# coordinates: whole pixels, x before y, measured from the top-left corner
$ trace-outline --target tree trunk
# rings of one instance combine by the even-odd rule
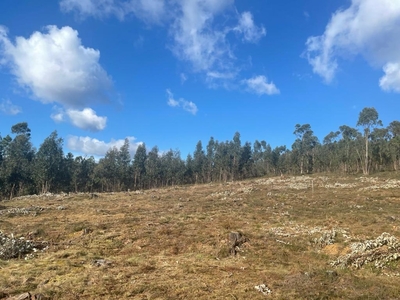
[[[369,173],[369,160],[368,145],[369,147],[368,138],[368,133],[366,129],[365,134],[365,146],[366,150],[365,154],[365,158],[363,172],[364,175],[368,175]]]
[[[11,200],[12,199],[14,194],[15,184],[13,184],[10,192],[10,199],[8,200]]]

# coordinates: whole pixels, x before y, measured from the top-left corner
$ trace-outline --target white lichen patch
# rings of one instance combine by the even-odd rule
[[[351,244],[351,253],[339,257],[334,261],[330,263],[332,266],[360,268],[367,264],[373,263],[376,268],[384,268],[387,264],[400,258],[400,244],[397,238],[387,233],[383,233],[374,240],[368,240]]]

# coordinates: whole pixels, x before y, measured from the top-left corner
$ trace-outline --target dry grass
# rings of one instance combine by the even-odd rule
[[[306,176],[286,178],[269,178],[240,182],[159,189],[137,193],[101,194],[98,198],[90,199],[89,195],[75,195],[60,197],[26,198],[0,203],[0,230],[15,236],[29,236],[36,241],[49,241],[50,247],[46,251],[36,253],[33,258],[0,261],[0,299],[26,292],[41,293],[51,299],[307,299],[396,299],[400,293],[398,278],[400,267],[398,261],[392,261],[384,270],[367,264],[360,269],[331,267],[330,262],[347,253],[352,242],[374,239],[384,232],[399,237],[400,203],[400,184],[396,186],[397,179],[385,176],[378,178]],[[250,241],[242,245],[236,256],[230,256],[227,237],[230,231],[241,231]],[[6,214],[7,209],[40,206],[42,211],[25,214]],[[263,283],[273,291],[266,296],[254,288]],[[334,242],[325,244],[323,236],[335,232]]]

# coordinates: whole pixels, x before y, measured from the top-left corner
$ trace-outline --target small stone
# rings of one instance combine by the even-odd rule
[[[272,292],[270,288],[264,284],[260,284],[262,285],[255,286],[255,289],[262,293],[262,294],[267,295],[271,294]]]
[[[112,262],[104,259],[98,259],[93,261],[93,265],[98,266],[96,267],[101,267],[108,266],[112,264]]]

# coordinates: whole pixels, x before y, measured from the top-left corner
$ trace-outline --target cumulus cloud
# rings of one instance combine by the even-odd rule
[[[393,91],[399,93],[400,93],[400,59],[399,62],[395,63],[387,63],[383,68],[383,70],[385,74],[380,80],[380,86],[383,90],[388,91]]]
[[[1,112],[8,115],[16,115],[22,112],[21,108],[20,107],[15,105],[8,99],[4,99],[0,104],[0,112]]]
[[[0,55],[2,59],[2,63],[8,66],[11,72],[16,78],[18,84],[29,91],[32,97],[44,103],[56,103],[67,109],[67,114],[73,125],[86,130],[97,131],[105,128],[106,118],[96,116],[95,112],[86,106],[92,104],[109,102],[109,97],[113,84],[111,79],[99,63],[100,52],[94,49],[83,47],[77,31],[68,26],[60,28],[53,26],[46,26],[46,33],[34,32],[29,38],[17,37],[14,44],[7,36],[7,31],[4,27],[0,27]],[[64,113],[60,111],[52,114],[51,118],[58,123],[64,121]]]
[[[98,116],[94,110],[90,108],[86,108],[82,110],[73,109],[69,109],[65,110],[59,107],[53,107],[53,112],[50,117],[57,123],[68,121],[78,128],[89,131],[96,132],[103,130],[106,126],[107,121],[107,117]]]
[[[70,119],[73,125],[84,130],[92,131],[94,132],[103,130],[106,127],[107,117],[103,117],[97,116],[95,111],[90,108],[86,108],[82,110],[68,109],[66,113]]]
[[[234,6],[235,0],[192,0],[188,1],[180,0],[173,1],[159,0],[99,0],[61,0],[60,4],[63,11],[68,12],[73,11],[77,12],[83,17],[88,16],[101,17],[115,15],[121,19],[131,13],[148,23],[158,23],[168,26],[171,39],[167,46],[179,60],[188,63],[192,72],[200,74],[205,77],[205,81],[211,88],[220,86],[229,87],[237,81],[242,67],[238,62],[233,50],[239,42],[256,43],[266,35],[266,29],[262,26],[256,26],[252,13],[247,11],[238,15]],[[181,82],[186,81],[181,76]]]
[[[266,77],[262,75],[258,76],[255,76],[249,79],[243,80],[242,83],[246,85],[248,90],[259,95],[268,95],[279,94],[280,92],[273,82],[268,83],[267,77]]]
[[[203,72],[206,74],[211,71],[217,70],[223,72],[233,68],[232,61],[234,57],[226,37],[229,31],[225,28],[218,28],[214,21],[215,18],[226,9],[233,4],[233,0],[208,0],[204,1],[198,0],[192,1],[182,1],[178,9],[177,16],[171,28],[171,32],[174,42],[172,49],[176,56],[180,59],[189,62],[192,66],[195,72]]]
[[[151,23],[159,23],[164,16],[165,4],[164,0],[132,0],[128,1],[108,0],[62,0],[60,3],[61,10],[65,12],[73,12],[77,14],[82,18],[90,16],[98,18],[109,17],[107,16],[113,15],[122,20],[128,15],[132,13],[144,21]]]
[[[400,1],[384,0],[379,1],[373,0],[352,0],[349,8],[336,11],[333,15],[327,26],[323,35],[309,37],[306,43],[306,50],[304,54],[313,68],[314,73],[319,74],[328,83],[332,81],[339,67],[339,58],[345,59],[352,56],[360,55],[373,67],[382,68],[385,74],[380,80],[380,84],[381,88],[387,91],[400,92],[400,76],[398,67],[400,63],[400,23]]]
[[[125,139],[121,139],[117,140],[112,139],[110,142],[101,141],[97,139],[86,136],[87,137],[69,136],[67,140],[67,146],[71,151],[75,151],[87,155],[100,156],[104,156],[108,150],[114,147],[119,149],[124,145]],[[138,146],[142,144],[142,142],[136,142],[136,137],[129,136],[125,138],[127,138],[130,144],[129,151],[132,157],[137,150]]]
[[[241,68],[233,51],[238,41],[233,38],[236,36],[229,33],[235,32],[242,36],[241,42],[257,43],[262,37],[266,35],[266,29],[262,26],[258,26],[254,23],[253,16],[250,12],[245,12],[238,16],[235,13],[234,0],[194,0],[192,1],[181,1],[176,9],[175,18],[170,30],[173,41],[171,48],[176,57],[181,60],[189,63],[193,72],[203,74],[209,86],[214,87],[222,86],[228,88],[234,84],[240,74]],[[231,24],[231,20],[237,20],[237,24]]]
[[[197,113],[198,109],[195,103],[186,100],[181,98],[179,100],[175,100],[173,95],[171,91],[168,89],[166,90],[168,99],[167,104],[172,107],[180,107],[182,108],[186,111],[194,115]]]
[[[4,30],[0,32],[0,42],[3,47],[1,53],[17,80],[20,86],[28,88],[34,97],[45,103],[58,103],[66,106],[81,107],[94,102],[108,102],[108,92],[112,87],[112,81],[103,68],[99,65],[100,51],[90,48],[84,48],[78,36],[78,32],[67,26],[60,29],[55,26],[46,26],[47,33],[35,32],[28,38],[17,37],[14,45],[10,40]]]
[[[51,118],[57,123],[63,122],[64,120],[64,114],[60,113],[53,113],[55,114],[51,114]]]
[[[247,42],[253,43],[257,43],[262,37],[266,35],[266,30],[263,26],[259,27],[254,24],[253,15],[249,12],[243,12],[240,17],[238,26],[234,28],[234,30],[242,34],[243,34],[243,40]]]

